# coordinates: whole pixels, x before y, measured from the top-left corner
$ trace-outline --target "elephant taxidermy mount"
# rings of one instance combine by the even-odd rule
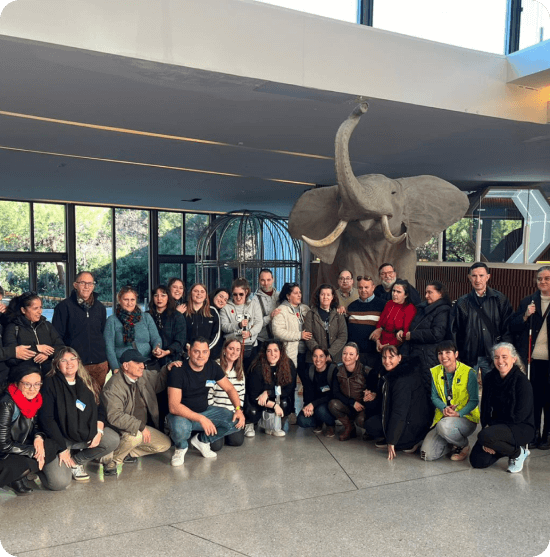
[[[351,271],[354,277],[358,275],[371,275],[377,283],[379,266],[388,261],[394,265],[399,276],[415,285],[416,257],[416,248],[422,246],[431,238],[462,218],[469,206],[467,195],[448,182],[434,176],[425,175],[398,179],[390,179],[382,175],[372,174],[356,177],[352,171],[348,148],[350,136],[368,107],[368,103],[360,103],[341,125],[335,137],[335,162],[337,185],[309,190],[300,197],[292,209],[289,219],[289,231],[294,238],[303,240],[310,246],[311,252],[322,261],[320,279],[325,280],[344,269]]]

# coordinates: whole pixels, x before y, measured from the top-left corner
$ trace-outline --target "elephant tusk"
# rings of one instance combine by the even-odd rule
[[[408,235],[404,233],[397,237],[393,235],[390,229],[387,216],[383,215],[381,218],[381,222],[384,235],[386,239],[389,243],[396,244],[401,243],[406,237]]]
[[[308,244],[314,247],[324,247],[329,245],[333,243],[344,231],[348,223],[344,220],[341,220],[335,228],[329,235],[324,238],[320,240],[314,240],[302,235],[302,239]]]

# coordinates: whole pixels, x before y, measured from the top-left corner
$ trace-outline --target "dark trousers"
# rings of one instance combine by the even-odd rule
[[[263,411],[266,410],[271,413],[273,410],[263,407],[259,405],[253,401],[248,400],[245,406],[244,410],[246,421],[246,423],[250,423],[257,424],[260,419],[261,419]],[[294,405],[294,401],[289,398],[285,397],[281,397],[280,406],[284,413],[285,417],[289,415],[293,410]]]
[[[234,433],[221,438],[211,443],[210,446],[211,450],[217,452],[221,450],[224,445],[237,447],[243,445],[245,436],[244,433],[244,428]]]
[[[348,418],[353,421],[359,427],[364,427],[364,411],[358,412],[353,408],[344,403],[338,399],[332,399],[329,403],[329,410],[332,415],[337,419]]]
[[[535,428],[536,435],[541,433],[543,439],[548,438],[550,415],[550,388],[549,381],[550,361],[544,360],[532,360],[530,368],[530,380],[532,385],[533,393]],[[541,430],[541,420],[543,414],[544,416],[544,427],[542,433]]]
[[[371,353],[362,352],[360,355],[360,360],[362,364],[367,366],[371,368],[375,368],[381,361],[381,355],[377,352]]]
[[[502,424],[497,424],[485,428],[480,431],[478,435],[477,441],[472,450],[470,456],[470,462],[473,468],[485,468],[490,466],[503,457],[516,458],[521,454],[520,448],[517,444],[509,426]],[[483,446],[495,450],[495,454],[490,454],[483,450]]]
[[[382,417],[379,413],[372,416],[367,420],[365,421],[364,426],[366,433],[375,439],[382,438],[385,436],[382,421]]]
[[[26,472],[39,473],[38,462],[36,459],[18,454],[10,454],[4,459],[0,459],[0,486],[8,485],[22,476]],[[54,441],[50,439],[44,439],[45,457],[45,466],[57,458],[57,447]]]

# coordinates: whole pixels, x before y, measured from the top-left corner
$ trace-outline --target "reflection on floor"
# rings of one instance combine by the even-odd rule
[[[118,557],[153,556],[347,556],[443,556],[448,557],[535,556],[544,552],[550,541],[550,452],[533,450],[521,474],[507,474],[505,458],[488,470],[472,470],[467,462],[452,462],[448,457],[428,464],[417,456],[398,453],[397,459],[388,463],[385,452],[359,439],[343,442],[292,426],[286,439],[258,434],[239,448],[225,447],[215,459],[203,459],[198,452],[190,448],[183,468],[170,467],[171,451],[162,455],[140,458],[137,464],[125,464],[120,476],[103,478],[100,466],[89,464],[90,482],[72,484],[66,492],[56,493],[38,489],[29,497],[17,497],[10,491],[0,491],[0,540],[4,549],[12,555],[49,557],[114,555]]]

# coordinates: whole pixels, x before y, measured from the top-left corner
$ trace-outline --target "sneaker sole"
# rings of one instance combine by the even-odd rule
[[[204,454],[200,447],[194,442],[196,441],[192,439],[191,441],[191,445],[200,452],[203,457],[206,458],[217,458],[217,453],[214,453],[216,452],[210,450],[210,453],[208,453]]]
[[[86,481],[90,480],[90,476],[82,477],[74,477],[73,475],[73,479],[76,481]]]

